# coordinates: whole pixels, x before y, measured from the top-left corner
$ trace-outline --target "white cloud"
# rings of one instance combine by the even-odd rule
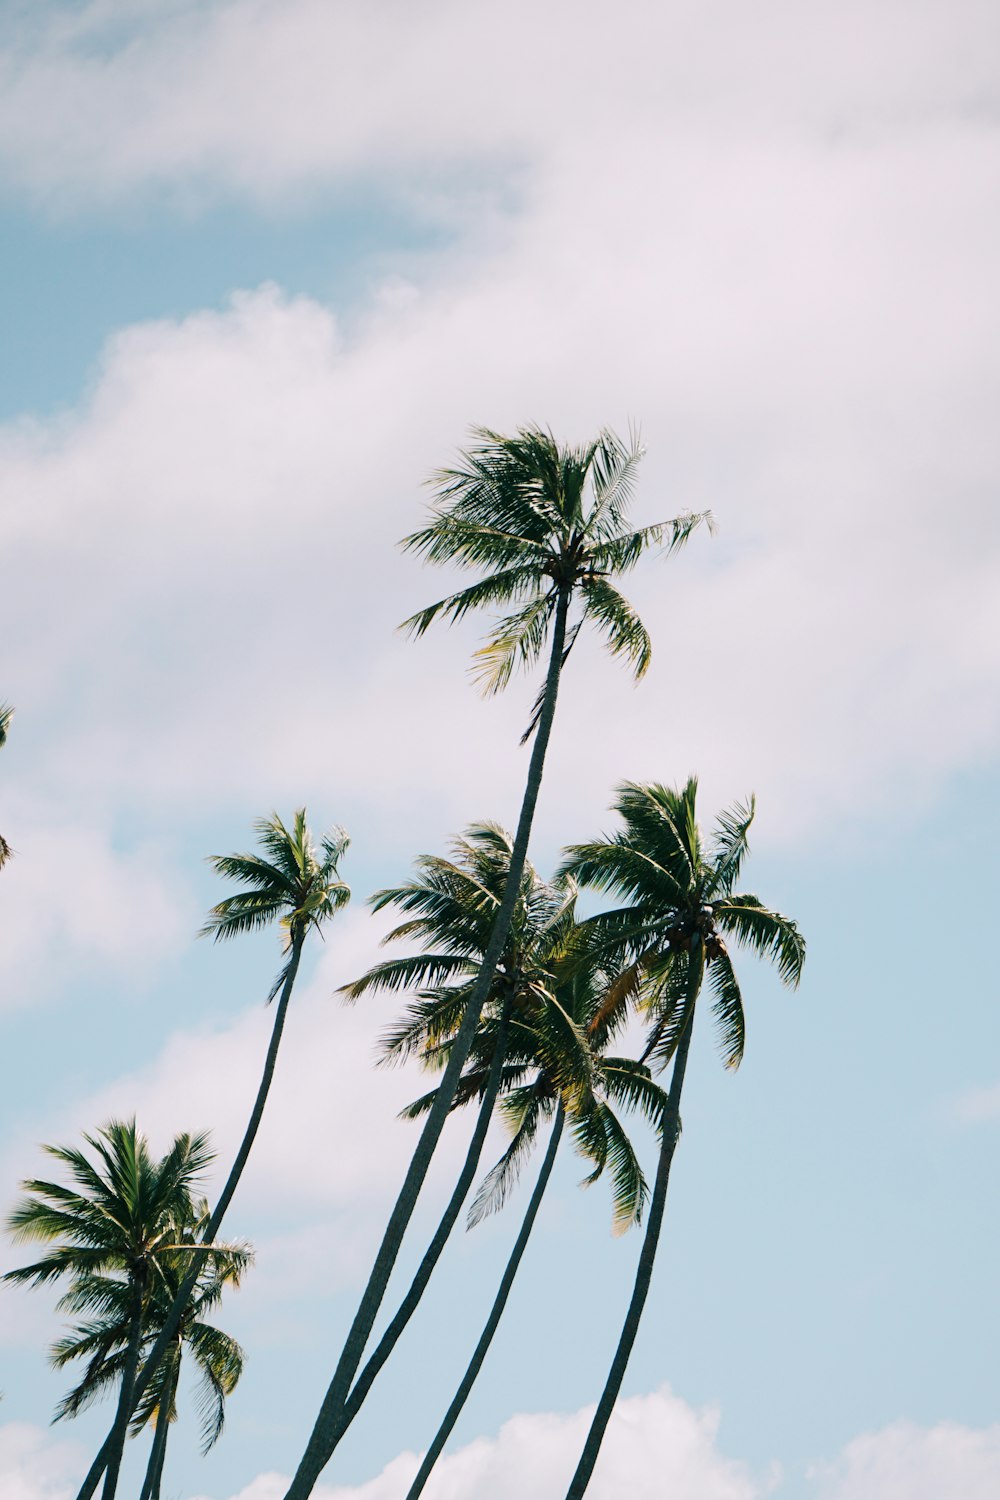
[[[237,295],[227,309],[125,330],[110,343],[90,398],[69,416],[9,426],[0,436],[0,483],[24,499],[0,521],[14,582],[5,602],[15,619],[30,618],[8,670],[20,728],[52,709],[31,784],[102,810],[123,801],[151,822],[198,819],[205,804],[263,807],[308,796],[356,810],[371,840],[440,830],[486,813],[512,818],[523,762],[513,747],[531,690],[482,710],[461,676],[466,637],[408,644],[392,633],[401,616],[449,583],[397,554],[394,542],[421,519],[420,479],[452,454],[472,418],[504,428],[537,416],[570,437],[641,415],[650,449],[640,490],[645,518],[712,505],[723,530],[665,566],[650,562],[629,584],[655,635],[655,667],[638,693],[587,642],[571,661],[543,814],[560,837],[600,819],[611,784],[625,774],[672,779],[698,767],[710,799],[758,790],[764,833],[862,824],[871,805],[926,797],[950,771],[994,753],[1000,737],[1000,539],[989,501],[1000,456],[994,416],[1000,337],[992,271],[1000,250],[1000,211],[991,206],[992,158],[976,125],[951,123],[859,143],[618,134],[549,165],[507,221],[503,239],[438,263],[411,301],[380,303],[345,336],[329,308],[267,288]],[[4,775],[17,774],[12,739]]]
[[[955,1423],[942,1423],[926,1429],[901,1421],[877,1433],[861,1436],[849,1443],[836,1466],[820,1478],[821,1500],[943,1500],[958,1495],[964,1500],[993,1500],[1000,1489],[1000,1425],[975,1430]]]
[[[1000,1119],[1000,1084],[969,1089],[955,1101],[954,1112],[958,1119],[966,1123],[978,1123]]]
[[[89,972],[101,974],[106,983],[109,966],[142,987],[148,987],[150,967],[192,931],[193,917],[185,899],[162,869],[165,850],[160,842],[143,839],[128,850],[114,848],[106,828],[65,822],[50,827],[26,817],[6,820],[17,855],[3,870],[4,924],[0,945],[0,962],[5,978],[0,993],[0,1006],[24,1006],[38,997],[39,986]]]
[[[803,8],[778,0],[747,10],[727,3],[657,6],[626,0],[612,13],[592,0],[543,10],[512,0],[499,18],[453,0],[434,0],[416,10],[395,0],[329,6],[321,0],[165,0],[136,7],[133,0],[104,0],[67,13],[59,4],[36,5],[10,29],[0,64],[0,136],[8,176],[58,200],[167,181],[188,192],[207,180],[256,196],[381,169],[401,173],[499,162],[520,165],[552,151],[592,146],[613,134],[668,123],[674,135],[716,129],[720,121],[746,132],[765,132],[782,120],[806,130],[884,129],[900,120],[971,113],[996,93],[988,60],[993,11],[981,0],[944,7],[932,0]]]
[[[80,1463],[81,1453],[75,1444],[64,1442],[56,1443],[40,1429],[24,1423],[10,1422],[0,1424],[0,1492],[5,1500],[69,1500],[77,1486],[72,1482]]]
[[[716,1448],[718,1414],[710,1410],[697,1411],[666,1390],[620,1402],[609,1428],[589,1493],[596,1500],[660,1500],[663,1495],[677,1492],[692,1500],[759,1500],[772,1486],[753,1479],[744,1465],[724,1458]],[[568,1481],[594,1411],[590,1407],[571,1415],[546,1413],[516,1416],[502,1426],[496,1438],[479,1438],[442,1459],[426,1489],[428,1500],[508,1500],[512,1494],[523,1500],[550,1500]],[[356,1487],[317,1487],[317,1500],[397,1500],[415,1474],[419,1459],[410,1453],[395,1458],[375,1479]],[[258,1477],[232,1500],[281,1500],[289,1480],[270,1473]]]

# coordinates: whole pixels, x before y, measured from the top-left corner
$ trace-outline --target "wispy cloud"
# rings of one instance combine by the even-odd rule
[[[972,1124],[1000,1119],[1000,1083],[992,1086],[972,1088],[960,1095],[954,1106],[955,1115],[961,1121]]]

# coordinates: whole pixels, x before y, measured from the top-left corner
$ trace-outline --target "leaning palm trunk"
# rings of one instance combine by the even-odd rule
[[[108,1458],[102,1500],[114,1500],[132,1406],[141,1344],[143,1309],[142,1285],[136,1282],[134,1289],[134,1302],[119,1399],[114,1423],[108,1438]]]
[[[452,1402],[427,1452],[405,1500],[418,1500],[473,1388],[502,1316],[552,1171],[564,1124],[564,1108],[560,1100],[546,1153],[519,1232],[502,1278],[496,1297],[474,1353]]]
[[[213,1243],[244,1169],[261,1122],[273,1076],[289,1003],[300,961],[305,934],[300,932],[294,939],[280,992],[262,1077],[250,1119],[234,1163],[205,1231],[202,1243],[207,1247]],[[190,1296],[206,1258],[207,1248],[192,1254],[191,1265],[174,1298],[159,1334],[153,1344],[138,1376],[134,1381],[126,1423],[141,1399],[178,1329]],[[93,1463],[77,1496],[77,1500],[91,1500],[106,1466],[110,1468],[115,1425]],[[105,1487],[102,1500],[109,1500],[114,1491]]]
[[[170,1424],[169,1417],[176,1393],[179,1376],[179,1361],[178,1368],[165,1393],[158,1412],[154,1440],[139,1500],[159,1500],[165,1456]]]
[[[343,1410],[427,1172],[448,1115],[511,922],[520,887],[555,709],[565,648],[569,590],[561,586],[558,596],[546,682],[506,884],[489,943],[441,1082],[389,1220],[364,1293],[304,1453],[286,1496],[286,1500],[306,1500],[330,1457],[337,1440]]]
[[[675,1056],[670,1088],[663,1118],[658,1166],[647,1226],[639,1259],[632,1296],[625,1318],[617,1349],[576,1470],[567,1492],[566,1500],[580,1500],[587,1490],[621,1386],[636,1337],[649,1289],[663,1216],[671,1166],[679,1134],[680,1103],[692,1032],[694,1008],[692,1003]]]
[[[409,1288],[396,1313],[352,1386],[336,1429],[333,1447],[337,1445],[361,1408],[378,1374],[388,1359],[413,1315],[455,1225],[476,1173],[499,1089],[505,1055],[511,1004],[509,993],[505,1000],[497,1031],[496,1046],[476,1124],[462,1169],[451,1197]]]

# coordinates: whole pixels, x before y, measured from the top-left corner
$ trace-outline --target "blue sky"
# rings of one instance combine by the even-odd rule
[[[372,961],[382,929],[363,899],[476,818],[514,819],[526,760],[516,744],[533,684],[484,704],[465,675],[474,627],[407,643],[394,626],[449,584],[395,548],[424,512],[423,480],[479,421],[503,430],[537,419],[569,439],[638,420],[647,446],[636,510],[643,521],[711,506],[720,529],[630,583],[657,653],[647,681],[634,690],[589,640],[571,658],[532,852],[547,872],[565,843],[601,830],[618,780],[702,778],[703,815],[755,789],[760,809],[748,884],[799,920],[810,942],[806,981],[795,996],[747,964],[750,1035],[744,1068],[729,1077],[700,1033],[654,1290],[593,1496],[706,1500],[984,1500],[1000,1486],[995,1269],[1000,1020],[988,958],[1000,816],[1000,529],[997,524],[998,251],[995,16],[980,3],[738,5],[476,6],[96,0],[7,7],[0,36],[0,470],[4,668],[0,694],[18,709],[0,764],[0,826],[17,853],[2,875],[4,1198],[41,1165],[35,1148],[134,1109],[159,1146],[178,1129],[212,1126],[224,1159],[240,1135],[266,1040],[265,995],[278,953],[266,939],[220,950],[193,939],[216,888],[203,856],[247,845],[255,816],[307,803],[313,823],[347,825],[353,902],[304,973],[264,1130],[230,1225],[256,1242],[259,1264],[223,1319],[249,1353],[224,1440],[202,1461],[190,1417],[173,1437],[166,1493],[190,1500],[279,1500],[311,1424],[412,1138],[393,1117],[421,1080],[366,1070],[388,1004],[343,1010],[332,991]],[[567,1157],[542,1215],[505,1323],[428,1500],[560,1494],[616,1335],[640,1241],[611,1239],[607,1197]],[[450,1249],[426,1308],[325,1478],[327,1500],[396,1500],[450,1395],[516,1227],[518,1204]],[[0,1488],[22,1500],[69,1497],[109,1413],[46,1427],[63,1385],[44,1362],[58,1323],[44,1297],[4,1292],[0,1326]],[[410,1250],[416,1253],[463,1147],[457,1126],[446,1138]]]

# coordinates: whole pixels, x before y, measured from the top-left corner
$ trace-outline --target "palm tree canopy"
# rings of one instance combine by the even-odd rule
[[[177,1377],[184,1347],[191,1352],[200,1377],[196,1403],[201,1417],[203,1451],[209,1450],[223,1430],[225,1398],[235,1389],[243,1369],[244,1353],[235,1339],[204,1320],[217,1308],[226,1287],[238,1287],[254,1258],[250,1246],[243,1242],[212,1245],[167,1354],[158,1366],[131,1420],[133,1436],[150,1423],[176,1420]],[[71,1300],[75,1311],[84,1305],[97,1314],[54,1343],[50,1356],[57,1369],[81,1358],[88,1361],[84,1374],[58,1405],[54,1418],[73,1417],[121,1381],[127,1357],[130,1311],[128,1282],[108,1275],[88,1276],[85,1299],[78,1295]],[[143,1317],[143,1347],[148,1347],[159,1333],[188,1267],[190,1251],[200,1246],[211,1214],[205,1199],[181,1206],[172,1216],[169,1245],[157,1255],[158,1276],[150,1286]]]
[[[774,964],[783,983],[794,988],[799,983],[805,956],[805,940],[792,920],[766,907],[758,896],[735,890],[748,849],[748,833],[756,811],[753,799],[722,814],[709,841],[704,839],[696,817],[697,778],[692,777],[679,792],[660,785],[622,784],[614,805],[624,825],[608,838],[569,848],[561,872],[588,886],[613,894],[629,904],[589,919],[585,926],[604,962],[619,965],[622,977],[609,995],[609,1012],[636,1002],[653,1020],[647,1053],[661,1063],[668,1061],[685,1026],[704,973],[708,984],[723,1058],[728,1068],[739,1066],[745,1046],[745,1016],[741,991],[726,942],[727,937]]]
[[[240,883],[243,888],[213,907],[200,934],[221,941],[264,928],[276,919],[283,930],[283,947],[287,953],[311,927],[320,932],[324,922],[350,902],[350,888],[339,877],[338,866],[350,843],[343,828],[333,827],[316,843],[307,824],[305,807],[296,811],[290,829],[276,813],[255,823],[262,852],[213,856],[208,861],[221,877]],[[284,969],[276,981],[269,999],[274,997],[284,977]]]
[[[5,1273],[4,1280],[37,1286],[68,1276],[72,1281],[61,1306],[70,1311],[100,1310],[99,1280],[115,1273],[140,1276],[154,1282],[162,1275],[158,1258],[171,1246],[177,1215],[189,1212],[192,1193],[201,1175],[214,1158],[206,1134],[178,1136],[160,1162],[151,1157],[147,1140],[132,1121],[111,1121],[92,1136],[83,1136],[97,1161],[78,1148],[46,1145],[44,1150],[67,1169],[72,1186],[32,1178],[20,1184],[26,1195],[15,1207],[7,1222],[16,1242],[39,1241],[53,1246],[38,1262]]]
[[[470,1210],[470,1224],[503,1206],[544,1124],[563,1103],[578,1150],[591,1161],[590,1183],[610,1170],[616,1233],[639,1220],[647,1189],[634,1151],[612,1105],[639,1108],[656,1126],[661,1122],[665,1096],[642,1063],[606,1055],[607,1044],[622,1022],[621,1012],[606,1013],[606,992],[614,977],[582,949],[574,913],[576,887],[572,881],[546,885],[529,865],[525,871],[510,937],[451,1108],[483,1099],[499,1043],[504,997],[511,1002],[500,1075],[501,1113],[511,1133],[511,1145],[485,1179]],[[398,1023],[383,1036],[383,1061],[416,1056],[429,1068],[440,1069],[447,1059],[461,1020],[468,967],[473,972],[509,862],[510,838],[494,825],[481,824],[456,845],[457,861],[421,860],[422,880],[375,897],[376,902],[397,904],[420,915],[388,935],[445,939],[448,948],[378,966],[348,989],[355,994],[371,987],[423,986]],[[430,1110],[438,1091],[434,1089],[414,1101],[402,1114],[415,1119]],[[450,970],[443,960],[457,954],[459,962]]]
[[[406,917],[384,937],[384,943],[416,939],[423,951],[381,962],[339,991],[352,1001],[371,990],[406,991],[417,996],[402,1018],[383,1038],[383,1061],[399,1061],[419,1051],[428,1058],[437,1039],[444,1044],[439,1060],[443,1067],[449,1039],[460,1023],[468,997],[480,969],[506,885],[513,845],[509,834],[493,822],[473,824],[452,846],[449,857],[424,856],[417,860],[415,877],[404,884],[376,892],[370,901],[376,912],[393,906]],[[545,955],[560,945],[566,924],[572,922],[573,888],[544,883],[529,862],[525,864],[508,934],[496,968],[483,1018],[497,1021],[506,995],[511,995],[514,1007],[526,1004],[534,988],[546,981]]]
[[[487,694],[504,689],[516,667],[529,667],[541,656],[560,595],[578,595],[583,611],[568,641],[567,654],[584,619],[599,630],[612,654],[623,657],[637,678],[648,668],[651,649],[646,629],[611,579],[631,570],[650,547],[676,551],[702,521],[711,524],[709,513],[684,515],[635,530],[627,519],[642,449],[634,433],[627,445],[606,428],[588,445],[560,446],[550,432],[529,425],[508,438],[483,427],[472,429],[478,443],[461,453],[461,466],[439,471],[431,479],[436,491],[431,524],[404,538],[402,545],[435,563],[448,563],[485,574],[478,582],[423,609],[403,624],[418,637],[439,617],[457,621],[474,608],[508,610],[494,626],[476,657],[475,674]]]

